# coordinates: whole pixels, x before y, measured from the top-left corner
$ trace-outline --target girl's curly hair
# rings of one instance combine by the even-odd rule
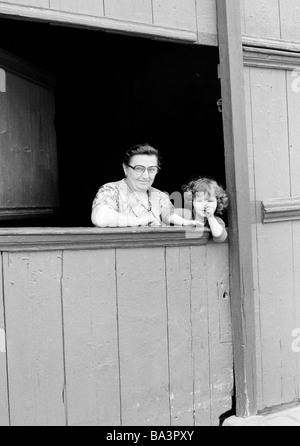
[[[202,192],[210,194],[212,193],[216,196],[217,204],[216,213],[220,215],[227,208],[229,201],[228,197],[223,187],[219,185],[216,181],[210,178],[206,177],[199,177],[192,180],[182,187],[184,193],[185,199],[192,204],[193,198],[197,192]]]

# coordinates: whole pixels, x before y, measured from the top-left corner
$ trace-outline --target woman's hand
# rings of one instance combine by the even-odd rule
[[[184,219],[183,224],[183,226],[192,226],[203,227],[204,225],[205,224],[201,222],[196,220],[190,220]]]
[[[155,217],[151,212],[148,212],[148,213],[139,217],[137,217],[138,222],[138,226],[151,226],[149,225],[155,226],[159,226],[159,223]]]

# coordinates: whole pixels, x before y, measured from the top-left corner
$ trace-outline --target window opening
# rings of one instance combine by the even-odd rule
[[[163,166],[153,186],[172,195],[181,192],[181,186],[192,178],[201,175],[210,176],[226,187],[222,119],[220,108],[221,89],[218,74],[218,49],[214,47],[163,42],[143,38],[109,34],[104,32],[57,26],[20,20],[0,19],[1,48],[14,54],[56,75],[55,104],[56,108],[55,125],[57,139],[60,211],[57,217],[34,220],[0,221],[0,226],[92,226],[90,218],[92,202],[99,187],[110,181],[116,181],[123,178],[122,162],[124,153],[131,145],[142,142],[148,142],[158,149],[163,157]]]

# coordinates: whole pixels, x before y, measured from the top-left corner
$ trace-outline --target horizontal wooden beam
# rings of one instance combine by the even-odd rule
[[[300,69],[300,53],[294,53],[290,52],[271,49],[263,48],[258,48],[243,46],[243,55],[244,65],[247,66],[270,69],[291,70]]]
[[[300,197],[292,197],[288,198],[273,199],[268,201],[262,201],[262,222],[265,223],[281,222],[286,221],[300,220]]]
[[[243,46],[248,46],[252,47],[265,48],[276,50],[293,52],[300,53],[300,42],[294,42],[283,40],[274,39],[258,37],[243,35],[242,38],[242,42]]]
[[[32,219],[44,217],[56,217],[59,212],[57,208],[39,207],[29,207],[27,208],[0,208],[0,221],[6,221],[24,219]]]
[[[1,49],[0,50],[0,67],[9,72],[41,86],[45,87],[51,90],[55,87],[57,79],[53,74],[39,68],[25,60],[10,53]]]
[[[118,228],[114,229],[108,228],[101,229],[97,228],[6,228],[0,229],[0,251],[48,251],[68,249],[69,250],[125,248],[142,248],[147,247],[152,248],[156,247],[189,246],[206,245],[209,239],[210,231],[205,228],[203,233],[197,231],[193,228],[171,227],[162,227],[156,228]]]
[[[27,19],[68,26],[73,25],[75,26],[117,33],[123,33],[155,38],[164,40],[164,39],[189,43],[200,43],[201,34],[198,36],[196,31],[157,26],[149,24],[137,23],[127,21],[112,19],[105,17],[100,17],[54,10],[36,7],[2,3],[0,1],[0,16],[9,16],[13,18],[20,17]],[[211,40],[211,35],[201,35],[206,42]]]

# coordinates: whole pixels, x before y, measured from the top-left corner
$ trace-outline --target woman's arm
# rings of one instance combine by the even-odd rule
[[[112,209],[106,205],[96,205],[92,211],[91,219],[93,224],[98,227],[128,227],[147,226],[155,220],[154,216],[150,213],[144,215],[140,217],[130,216],[120,213]]]
[[[190,211],[185,209],[178,209],[174,208],[174,213],[170,214],[168,211],[162,212],[162,219],[164,223],[168,225],[181,226],[203,226],[205,225],[200,222],[192,219],[192,215]]]

